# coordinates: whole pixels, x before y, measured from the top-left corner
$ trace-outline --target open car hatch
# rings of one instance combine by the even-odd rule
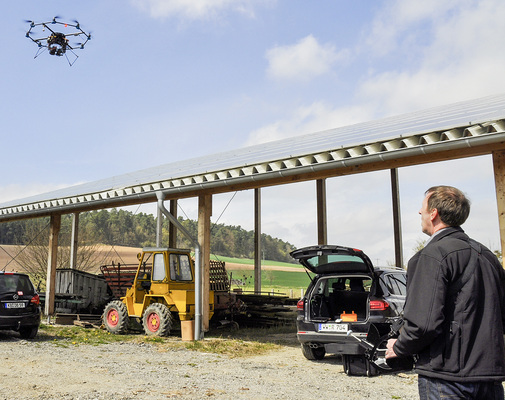
[[[293,258],[297,260],[310,271],[316,274],[343,273],[348,272],[373,274],[373,266],[368,256],[360,250],[341,246],[329,245],[316,245],[298,249],[290,253]]]

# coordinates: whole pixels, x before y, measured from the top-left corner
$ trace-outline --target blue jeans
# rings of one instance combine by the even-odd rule
[[[467,383],[448,381],[418,375],[418,383],[420,400],[438,400],[445,399],[478,400],[504,400],[504,390],[501,382],[465,382]]]

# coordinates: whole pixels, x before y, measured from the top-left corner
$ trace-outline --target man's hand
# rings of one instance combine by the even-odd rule
[[[386,349],[385,357],[386,359],[393,358],[397,357],[396,353],[394,352],[393,347],[397,340],[398,339],[389,339],[387,343],[387,351]]]

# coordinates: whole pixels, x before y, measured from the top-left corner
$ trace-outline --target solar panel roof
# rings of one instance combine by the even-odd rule
[[[344,162],[366,162],[374,155],[438,145],[443,146],[450,142],[467,141],[485,136],[490,143],[503,140],[505,112],[505,94],[501,94],[381,119],[294,137],[166,164],[74,186],[22,199],[0,204],[0,221],[11,219],[15,214],[26,213],[33,215],[54,211],[75,210],[99,201],[106,205],[108,199],[115,202],[135,196],[151,194],[158,191],[168,192],[198,185],[202,189],[210,185],[228,185],[235,180],[251,177],[265,179],[274,172],[293,173],[309,164],[313,168],[336,168]]]

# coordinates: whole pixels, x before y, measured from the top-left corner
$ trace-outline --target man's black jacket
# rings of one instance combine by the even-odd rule
[[[451,227],[443,230],[409,261],[407,275],[407,295],[404,313],[405,324],[397,341],[393,347],[397,356],[417,355],[416,372],[421,375],[453,381],[505,381],[505,359],[504,340],[505,308],[504,297],[505,273],[496,256],[482,245],[480,254],[471,248],[468,237],[460,227]],[[465,268],[471,268],[470,273],[464,274]]]

